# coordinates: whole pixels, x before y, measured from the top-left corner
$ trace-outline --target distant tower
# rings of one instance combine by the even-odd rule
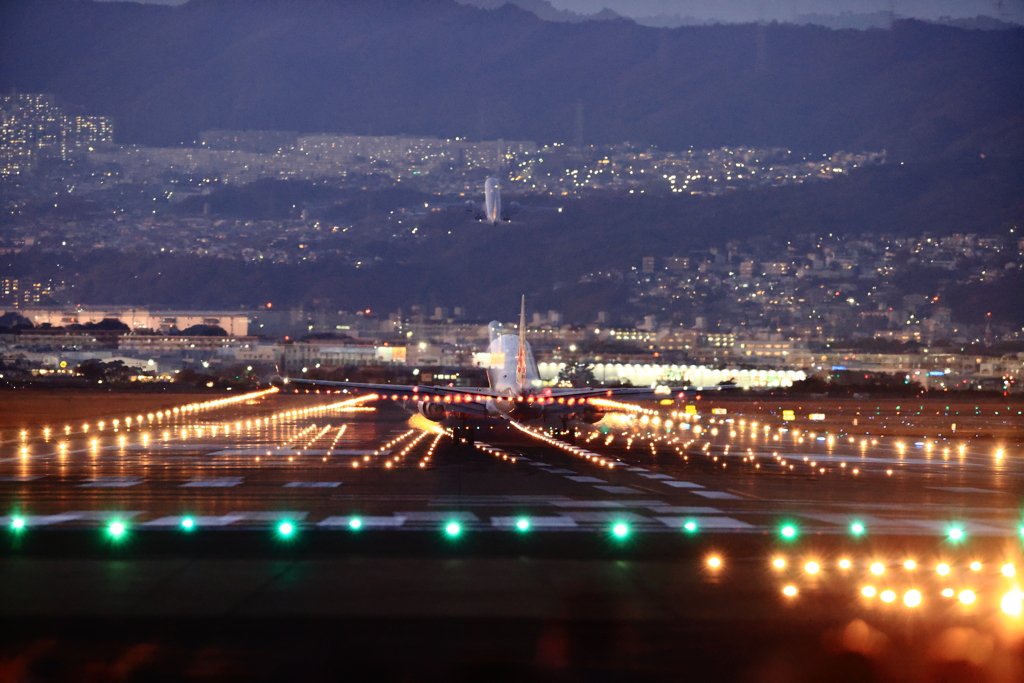
[[[582,100],[577,99],[575,105],[575,114],[574,137],[573,145],[578,149],[583,148],[583,127],[584,123],[583,116],[583,105]]]

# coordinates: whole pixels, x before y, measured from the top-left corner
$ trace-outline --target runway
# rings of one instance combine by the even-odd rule
[[[67,614],[86,619],[333,619],[334,629],[358,620],[433,620],[457,630],[454,619],[528,624],[508,637],[533,653],[515,660],[534,666],[544,623],[635,624],[723,638],[732,630],[772,625],[757,647],[769,647],[783,634],[841,634],[855,622],[921,649],[956,627],[1000,640],[978,667],[1020,665],[1022,540],[1022,451],[1013,431],[1021,419],[989,406],[970,417],[972,433],[956,438],[944,424],[914,424],[919,435],[878,433],[882,426],[906,427],[907,418],[875,414],[870,429],[857,429],[844,417],[820,426],[782,419],[763,405],[737,401],[724,408],[646,405],[629,407],[632,415],[577,427],[574,437],[535,424],[524,430],[498,420],[476,432],[476,445],[457,444],[437,426],[392,404],[338,395],[268,393],[214,405],[192,404],[175,411],[73,423],[0,433],[0,485],[7,539],[0,565],[0,613],[48,631],[49,619]],[[875,659],[865,637],[844,650]],[[762,660],[754,660],[721,664],[729,673]]]

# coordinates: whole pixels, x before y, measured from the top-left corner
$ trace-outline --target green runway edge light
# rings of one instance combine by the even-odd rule
[[[691,520],[684,523],[683,528],[687,533],[695,533],[698,529],[698,524],[694,521]]]
[[[618,538],[622,539],[629,535],[630,530],[628,525],[624,523],[620,522],[613,525],[612,530],[613,535]]]
[[[115,539],[119,539],[123,537],[126,532],[126,525],[118,520],[110,524],[107,529],[109,535]]]
[[[521,518],[517,520],[515,525],[516,529],[521,532],[527,532],[530,528],[530,521],[526,518]]]
[[[283,537],[290,537],[294,533],[295,529],[294,525],[291,522],[285,521],[279,524],[277,528],[278,534]]]
[[[454,537],[458,536],[461,532],[461,525],[456,522],[449,522],[445,527],[445,533],[450,537]]]
[[[350,529],[354,530],[358,530],[362,527],[362,523],[361,519],[357,517],[354,517],[349,520],[348,525]]]
[[[792,524],[787,524],[780,528],[780,534],[783,538],[787,540],[791,540],[795,539],[798,534],[798,531],[796,526]]]
[[[181,520],[180,525],[182,529],[186,531],[190,531],[195,528],[195,522],[193,518],[189,517],[186,517]]]
[[[24,529],[26,525],[24,518],[17,516],[11,518],[10,524],[10,528],[14,531],[20,531]]]
[[[850,530],[851,534],[858,536],[864,534],[866,530],[865,526],[861,523],[857,522],[851,523]]]
[[[948,531],[948,538],[953,541],[958,541],[963,540],[965,534],[964,533],[963,529],[957,526],[952,526]]]

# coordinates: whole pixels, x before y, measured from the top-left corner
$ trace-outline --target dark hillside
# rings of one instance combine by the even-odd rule
[[[443,0],[195,0],[176,8],[127,3],[32,0],[3,3],[0,13],[0,91],[52,92],[92,113],[114,116],[122,143],[172,144],[195,139],[200,130],[219,128],[458,136],[572,142],[580,131],[586,143],[607,143],[631,140],[673,149],[730,145],[782,146],[808,152],[886,148],[896,160],[947,154],[1020,154],[1024,149],[1024,29],[984,32],[906,21],[889,30],[853,31],[789,25],[735,25],[655,29],[624,20],[553,23],[511,6],[489,12]],[[577,102],[582,112],[582,131],[577,130]]]

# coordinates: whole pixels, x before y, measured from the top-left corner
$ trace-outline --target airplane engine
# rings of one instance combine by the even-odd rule
[[[435,422],[439,422],[445,418],[447,412],[445,407],[443,404],[436,402],[423,402],[418,405],[418,412],[424,417]]]
[[[579,419],[585,423],[592,424],[599,422],[604,417],[605,413],[591,405],[584,405],[584,410]]]

